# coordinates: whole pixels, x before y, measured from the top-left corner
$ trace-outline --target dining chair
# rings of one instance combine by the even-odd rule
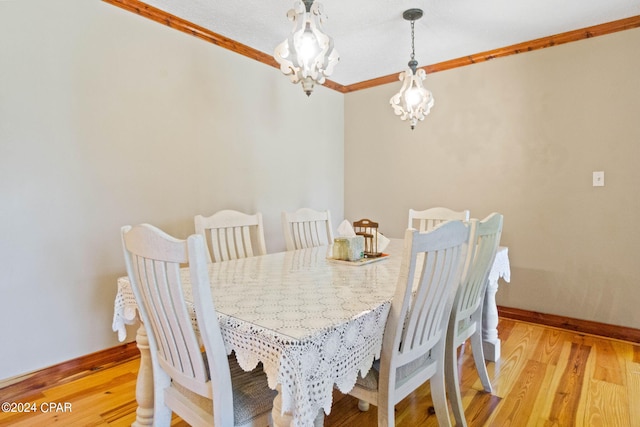
[[[217,262],[250,257],[256,255],[266,255],[266,249],[262,216],[260,212],[252,215],[233,210],[221,210],[208,217],[196,215],[194,219],[196,233],[205,236],[207,252],[209,262]]]
[[[447,389],[456,423],[461,426],[466,426],[459,385],[457,357],[457,349],[469,338],[476,368],[485,391],[491,393],[492,389],[485,363],[482,342],[482,318],[483,302],[489,273],[495,257],[500,240],[503,224],[503,214],[493,213],[481,221],[472,218],[470,225],[471,229],[469,243],[469,248],[461,283],[457,290],[452,309],[447,332],[446,357],[446,370],[445,374]]]
[[[469,210],[457,211],[442,207],[436,207],[418,211],[413,209],[409,209],[409,213],[408,228],[415,228],[421,231],[429,231],[442,222],[450,220],[454,220],[469,221],[470,215]]]
[[[385,328],[380,359],[375,362],[372,368],[364,378],[359,377],[349,394],[360,399],[359,408],[365,411],[369,404],[378,406],[378,426],[395,426],[394,408],[397,403],[428,380],[439,426],[451,426],[445,390],[444,364],[446,332],[455,290],[460,280],[467,250],[469,227],[460,221],[449,221],[429,232],[419,232],[413,228],[405,231],[405,244],[398,281]],[[362,400],[368,404],[362,406]]]
[[[330,211],[318,211],[308,208],[301,208],[294,212],[282,212],[282,223],[287,251],[293,250],[326,245],[333,243],[333,235]]]
[[[173,411],[192,426],[265,426],[271,424],[271,411],[275,391],[268,388],[266,376],[260,367],[247,373],[240,368],[234,357],[227,356],[211,293],[204,240],[201,235],[192,235],[186,240],[179,240],[148,224],[125,226],[120,230],[126,267],[142,321],[147,329],[151,355],[154,389],[154,426],[170,426]],[[187,263],[191,282],[190,290],[184,287],[182,277],[188,272],[180,268]],[[187,296],[192,291],[192,306]],[[200,342],[205,346],[203,355]]]

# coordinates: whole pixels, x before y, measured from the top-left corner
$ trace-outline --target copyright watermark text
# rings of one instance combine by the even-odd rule
[[[72,406],[71,402],[43,402],[39,403],[33,402],[10,402],[6,401],[1,403],[1,412],[6,413],[68,413],[72,412]]]

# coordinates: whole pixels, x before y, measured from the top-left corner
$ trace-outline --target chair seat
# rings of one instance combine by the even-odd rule
[[[232,355],[228,358],[231,375],[233,400],[234,406],[234,425],[238,426],[250,424],[252,420],[258,418],[271,411],[274,399],[277,393],[276,391],[269,388],[267,382],[267,378],[260,363],[254,370],[248,372],[244,371],[237,362],[236,357]],[[212,401],[191,391],[175,382],[172,382],[170,388],[172,392],[176,392],[183,398],[191,402],[197,406],[211,418],[214,411]]]
[[[463,337],[462,342],[463,342],[476,331],[477,324],[469,317],[464,318],[460,319],[457,325],[457,330],[459,336]]]
[[[398,368],[396,378],[396,387],[401,386],[406,379],[412,377],[419,370],[431,367],[436,362],[429,357],[429,354],[425,354],[414,360]],[[356,381],[356,385],[370,391],[374,391],[378,390],[378,386],[380,365],[380,361],[378,358],[374,363],[367,375],[363,379],[360,375]]]

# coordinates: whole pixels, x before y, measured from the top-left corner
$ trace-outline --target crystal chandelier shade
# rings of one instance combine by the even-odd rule
[[[414,24],[416,20],[422,17],[422,10],[418,9],[409,9],[403,13],[404,19],[411,21],[411,37],[412,49],[411,58],[408,64],[408,68],[399,74],[399,80],[403,82],[401,88],[398,93],[391,97],[390,102],[395,114],[399,116],[401,120],[409,120],[412,131],[419,120],[422,121],[429,113],[434,103],[434,99],[431,92],[425,88],[423,82],[426,77],[426,72],[422,69],[417,69],[418,63],[415,59],[414,30]]]
[[[339,55],[334,46],[333,39],[322,31],[322,25],[326,20],[323,10],[322,5],[312,0],[297,0],[287,14],[288,19],[293,22],[293,29],[289,37],[276,47],[274,57],[279,64],[282,72],[289,77],[292,83],[301,82],[304,90],[308,97],[313,90],[315,83],[323,84],[327,76],[331,75],[335,66],[339,60]]]

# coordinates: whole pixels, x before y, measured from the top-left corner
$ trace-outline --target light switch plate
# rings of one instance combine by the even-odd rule
[[[600,186],[604,186],[604,171],[594,171],[593,174],[593,186],[595,187]]]

